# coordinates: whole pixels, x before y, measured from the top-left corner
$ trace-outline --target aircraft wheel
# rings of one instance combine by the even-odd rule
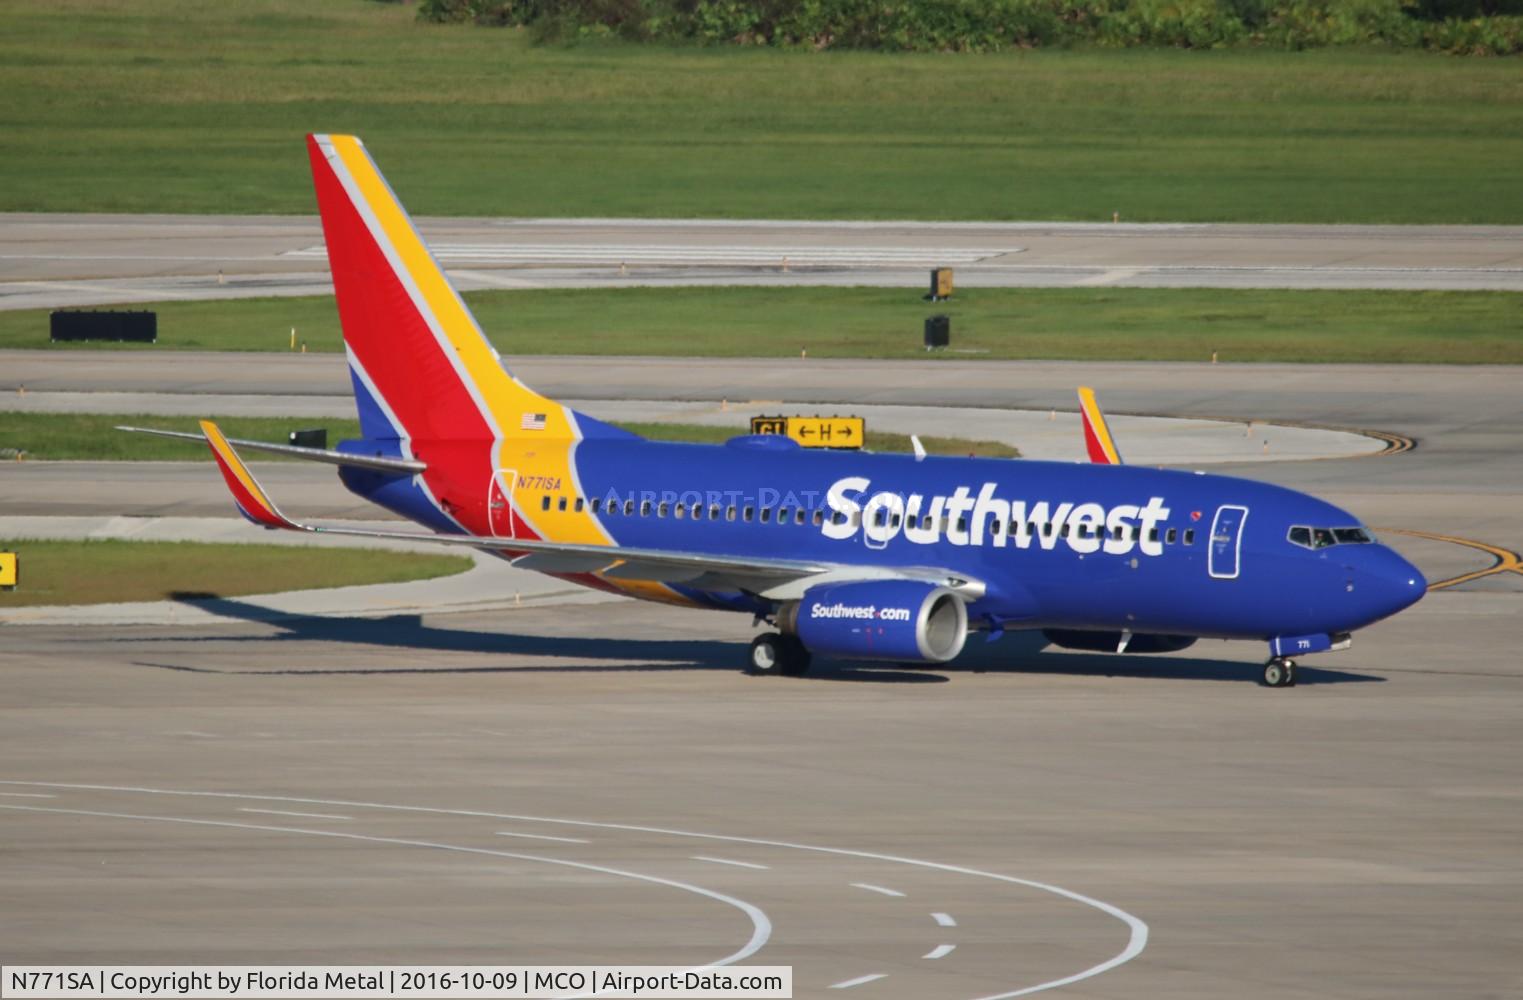
[[[1265,665],[1263,678],[1265,686],[1274,687],[1284,687],[1295,686],[1295,664],[1293,660],[1275,657],[1269,660]]]
[[[812,655],[805,645],[795,636],[781,636],[782,646],[785,654],[781,662],[781,673],[787,676],[803,676],[809,669],[812,659]]]
[[[781,673],[788,654],[785,637],[777,633],[762,633],[754,638],[750,647],[748,666],[748,672],[755,675],[772,675]]]

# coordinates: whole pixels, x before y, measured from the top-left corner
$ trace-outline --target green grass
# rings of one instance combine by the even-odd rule
[[[0,411],[0,456],[23,450],[29,460],[145,461],[150,460],[180,461],[211,458],[205,443],[116,431],[117,424],[198,433],[197,421],[191,418],[140,414],[107,414]],[[321,418],[271,418],[213,417],[228,437],[284,443],[292,429],[327,427],[330,447],[341,439],[359,437],[358,421]],[[294,461],[280,456],[252,452],[245,456],[255,461]]]
[[[0,209],[34,211],[311,212],[313,203],[301,135],[311,130],[360,133],[410,210],[422,214],[1008,219],[1171,220],[1519,223],[1523,216],[1517,169],[1523,161],[1523,76],[1515,59],[1459,59],[1413,52],[1041,51],[956,56],[681,48],[613,44],[533,48],[519,32],[418,24],[413,5],[343,0],[262,0],[222,4],[191,0],[14,0],[0,6],[0,110],[6,149],[0,160]]]
[[[428,579],[460,573],[473,565],[469,557],[344,548],[169,542],[0,540],[0,550],[19,553],[19,589],[0,593],[0,608],[36,605],[85,604],[172,599],[179,597],[227,597],[263,593]]]
[[[188,418],[127,414],[65,414],[0,411],[0,457],[8,457],[12,451],[24,451],[29,460],[175,461],[208,458],[207,447],[202,443],[115,431],[117,425],[151,427],[196,433],[196,422]],[[258,418],[212,417],[230,438],[283,442],[291,429],[326,426],[331,446],[342,439],[359,437],[358,421],[320,418]],[[653,440],[705,443],[718,443],[745,432],[743,428],[649,422],[620,425]],[[1019,450],[998,442],[924,436],[921,441],[930,454],[1019,457]],[[867,444],[872,451],[909,453],[913,450],[908,436],[869,430]],[[255,461],[294,461],[277,455],[249,451],[245,457]]]
[[[507,356],[544,354],[715,356],[822,357],[924,358],[921,340],[924,318],[935,311],[952,315],[952,350],[936,357],[1206,361],[1216,351],[1223,362],[1330,362],[1523,363],[1523,294],[1504,292],[1225,290],[1217,289],[963,289],[952,302],[928,304],[912,289],[694,287],[656,289],[489,291],[465,295],[497,349]],[[138,350],[287,350],[291,325],[315,352],[341,348],[337,315],[331,296],[156,304],[161,342]],[[0,312],[0,348],[47,347],[47,312],[36,310]]]

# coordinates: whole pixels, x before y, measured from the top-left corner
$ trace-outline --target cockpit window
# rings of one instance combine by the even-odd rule
[[[1286,539],[1292,544],[1309,549],[1317,550],[1341,544],[1366,544],[1375,542],[1373,535],[1363,527],[1350,527],[1330,528],[1296,525],[1289,528]]]

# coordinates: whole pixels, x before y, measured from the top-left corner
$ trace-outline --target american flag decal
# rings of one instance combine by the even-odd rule
[[[525,430],[542,430],[546,428],[547,415],[544,413],[523,413],[521,421],[521,428]]]

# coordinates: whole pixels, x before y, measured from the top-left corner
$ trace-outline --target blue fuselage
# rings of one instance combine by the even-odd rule
[[[970,619],[987,627],[1046,627],[1252,638],[1352,631],[1408,606],[1424,594],[1422,573],[1391,549],[1375,542],[1299,546],[1289,539],[1292,526],[1357,530],[1358,519],[1331,504],[1288,489],[1237,478],[1124,466],[807,451],[779,439],[739,438],[722,447],[613,439],[585,439],[575,447],[576,493],[618,545],[880,567],[932,567],[962,573],[987,585],[969,608]],[[766,608],[753,594],[688,590],[684,594],[709,606],[756,611]]]

